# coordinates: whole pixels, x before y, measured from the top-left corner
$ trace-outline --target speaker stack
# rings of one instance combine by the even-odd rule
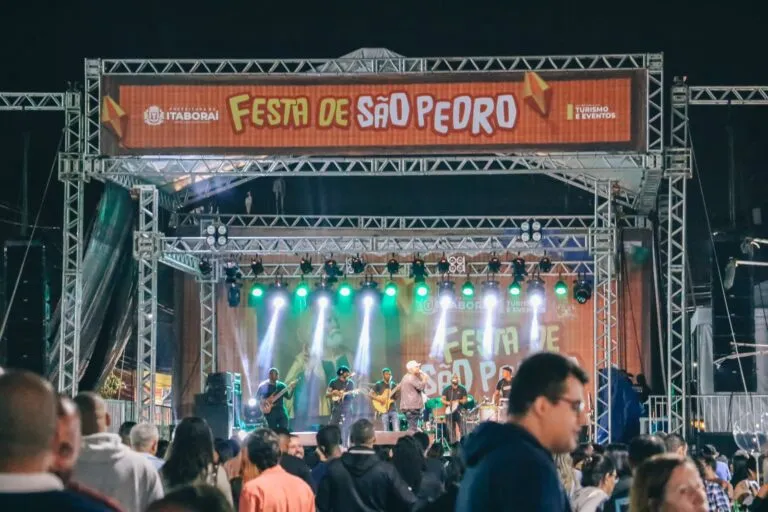
[[[214,438],[229,439],[236,424],[236,404],[240,404],[241,396],[240,390],[241,382],[241,375],[230,372],[209,373],[206,382],[205,392],[195,395],[195,415],[206,420],[213,432]]]

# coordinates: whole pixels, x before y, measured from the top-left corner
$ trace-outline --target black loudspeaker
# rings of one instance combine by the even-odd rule
[[[734,437],[732,433],[720,433],[700,432],[696,434],[696,441],[698,446],[701,447],[707,444],[713,445],[719,453],[731,458],[735,452],[739,449],[735,442]]]
[[[233,425],[232,421],[233,415],[233,409],[231,404],[224,403],[212,404],[207,401],[207,394],[199,394],[195,396],[195,407],[194,412],[195,416],[205,419],[212,431],[214,438],[228,439],[232,436]]]
[[[43,375],[46,369],[47,351],[47,334],[50,315],[50,301],[45,258],[45,247],[41,242],[7,241],[4,246],[4,285],[5,307],[10,309],[3,342],[6,349],[5,367],[24,369]],[[14,295],[14,289],[18,279],[18,286]]]
[[[233,377],[231,372],[220,372],[207,375],[205,393],[209,404],[219,404],[223,403],[233,405]]]

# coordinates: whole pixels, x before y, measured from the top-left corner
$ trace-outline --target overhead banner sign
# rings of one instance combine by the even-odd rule
[[[196,77],[105,77],[101,107],[103,153],[111,155],[140,154],[205,154],[244,155],[297,154],[355,155],[543,151],[605,151],[638,150],[644,145],[645,110],[642,72],[582,71],[545,71],[496,74],[450,74],[437,76],[317,77],[266,80],[262,77],[203,79]]]

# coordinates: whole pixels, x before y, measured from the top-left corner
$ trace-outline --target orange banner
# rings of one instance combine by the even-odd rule
[[[104,133],[102,150],[107,154],[195,153],[212,154],[359,154],[536,150],[623,150],[638,149],[642,145],[643,106],[639,98],[639,74],[588,71],[558,72],[543,71],[494,75],[451,74],[432,81],[403,81],[402,77],[380,77],[376,80],[319,78],[299,81],[239,82],[205,82],[180,79],[152,84],[122,83],[111,77],[105,80],[101,111]]]

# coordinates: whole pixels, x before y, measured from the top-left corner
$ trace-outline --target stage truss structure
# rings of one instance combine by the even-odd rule
[[[258,60],[86,59],[84,94],[0,93],[0,110],[65,110],[65,149],[59,156],[59,179],[64,182],[64,249],[61,334],[59,345],[59,389],[71,395],[77,392],[77,365],[82,308],[83,198],[85,185],[90,179],[109,180],[136,191],[140,204],[139,227],[133,239],[139,266],[139,346],[145,357],[139,357],[138,376],[150,387],[155,373],[156,329],[151,327],[157,309],[156,280],[151,279],[160,261],[189,272],[203,253],[197,236],[187,240],[163,235],[158,226],[158,207],[174,210],[262,175],[431,175],[544,174],[595,194],[595,212],[582,235],[591,260],[555,262],[564,273],[590,269],[595,285],[595,381],[598,363],[615,366],[617,350],[615,267],[617,209],[625,206],[643,216],[657,208],[657,193],[664,211],[659,211],[661,242],[665,250],[667,326],[669,366],[684,366],[685,305],[685,183],[690,174],[690,149],[687,134],[687,101],[728,102],[766,99],[764,88],[749,92],[744,88],[703,88],[672,102],[672,132],[669,146],[665,146],[663,58],[661,54],[622,54],[518,57],[426,58],[388,57],[330,59]],[[493,73],[521,70],[646,69],[646,147],[639,153],[568,153],[382,158],[288,157],[278,156],[256,159],[213,157],[109,157],[100,153],[101,78],[108,76],[228,75],[371,74],[381,73],[434,74],[457,72]],[[365,231],[340,237],[326,233],[331,227],[322,225],[323,236],[300,235],[301,248],[355,248],[355,252],[412,252],[416,247],[463,255],[504,249],[510,233],[490,233],[495,226],[471,226],[472,234],[456,237],[451,226],[438,226],[448,231],[445,235],[422,234],[415,228],[408,236],[402,233],[371,236]],[[201,374],[216,370],[215,288],[222,272],[217,264],[210,275],[201,279]],[[253,247],[282,254],[281,248],[295,247],[296,237],[272,234],[253,238],[232,236],[232,251],[210,251],[209,257],[245,257]],[[154,420],[150,388],[137,386],[137,402],[142,420]],[[605,391],[608,400],[596,403],[596,418],[610,418],[610,384],[596,384],[596,397]],[[169,192],[160,180],[207,181],[206,187]],[[620,176],[628,171],[642,174],[638,186],[624,186]],[[669,381],[686,377],[683,371],[667,372]],[[470,262],[470,273],[482,275],[482,267]],[[407,226],[412,220],[398,217],[390,222]],[[282,266],[273,269],[294,276],[296,271]],[[684,426],[684,411],[677,416]],[[610,420],[605,434],[610,438]],[[300,226],[306,230],[321,226]]]

